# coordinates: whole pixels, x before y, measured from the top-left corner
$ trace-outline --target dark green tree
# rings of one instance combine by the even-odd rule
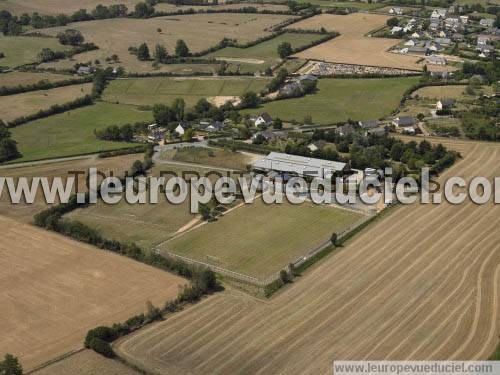
[[[278,45],[277,50],[278,54],[281,58],[285,58],[293,54],[293,49],[290,43],[288,42],[283,42]]]
[[[21,365],[18,360],[18,358],[8,353],[4,355],[4,357],[3,361],[0,361],[0,375],[22,375],[23,373],[23,369]]]
[[[149,48],[148,47],[146,43],[143,43],[138,47],[137,52],[137,58],[142,61],[149,60],[150,58]]]
[[[180,57],[185,57],[189,56],[189,49],[186,43],[181,39],[180,39],[176,41],[175,54]]]

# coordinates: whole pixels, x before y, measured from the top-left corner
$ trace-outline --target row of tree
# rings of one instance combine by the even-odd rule
[[[102,140],[111,141],[131,142],[133,139],[135,134],[144,132],[147,128],[147,123],[136,123],[134,124],[127,124],[120,126],[115,125],[109,126],[103,129],[95,129],[94,134],[97,138]]]
[[[5,124],[1,119],[0,122],[0,163],[2,163],[16,158],[20,156],[17,147],[17,142],[11,138],[11,133]]]
[[[176,57],[186,57],[190,56],[190,52],[188,47],[184,40],[180,39],[176,41],[175,56],[169,56],[168,52],[164,45],[158,44],[156,43],[152,58],[150,50],[146,43],[142,43],[137,47],[129,47],[129,52],[136,55],[139,60],[144,61],[153,60],[158,63],[167,63],[169,59]]]
[[[140,2],[135,5],[134,11],[129,13],[126,5],[122,4],[105,5],[99,4],[89,13],[86,9],[81,9],[75,12],[71,15],[64,14],[50,15],[40,15],[37,11],[31,14],[25,13],[19,16],[13,15],[6,10],[0,11],[0,31],[7,35],[20,35],[23,31],[23,27],[30,26],[35,29],[65,26],[70,23],[85,21],[123,17],[146,18],[152,16],[155,12],[154,7],[156,0],[147,0],[144,2]]]

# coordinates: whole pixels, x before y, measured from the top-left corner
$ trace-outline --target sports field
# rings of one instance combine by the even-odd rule
[[[120,65],[131,71],[149,71],[153,70],[151,61],[140,61],[128,51],[129,46],[137,47],[142,43],[147,43],[152,54],[157,43],[163,44],[170,54],[174,53],[175,44],[178,39],[183,39],[192,52],[202,51],[217,44],[225,37],[237,39],[241,43],[253,40],[271,33],[271,28],[287,20],[291,16],[260,14],[200,14],[150,18],[146,20],[142,19],[121,18],[73,23],[67,26],[41,29],[40,32],[52,35],[69,28],[80,30],[87,41],[94,42],[100,49],[79,54],[74,56],[75,61],[65,61],[43,64],[43,66],[66,67],[71,66],[78,62],[93,61],[97,59],[104,62],[106,57],[117,54],[120,60]]]
[[[262,302],[237,291],[229,291],[213,296],[159,324],[148,328],[126,339],[117,348],[120,355],[147,370],[162,373],[190,372],[200,374],[227,373],[331,374],[333,360],[383,359],[388,360],[414,360],[487,359],[496,348],[500,331],[500,245],[500,207],[492,203],[479,206],[468,200],[464,204],[416,205],[400,206],[365,231],[267,302]],[[490,179],[500,174],[500,144],[439,139],[445,146],[459,150],[464,158],[439,178],[462,175],[469,181],[474,176],[484,176]]]
[[[50,181],[55,177],[61,177],[65,183],[70,171],[84,172],[86,174],[80,176],[78,180],[78,192],[87,192],[87,187],[85,181],[88,175],[89,168],[96,168],[107,176],[111,173],[115,176],[120,176],[130,169],[135,160],[142,160],[143,154],[131,154],[109,158],[97,158],[89,157],[85,159],[58,162],[47,164],[38,164],[30,166],[15,167],[14,165],[10,165],[8,169],[4,168],[0,168],[0,177],[12,177],[16,179],[20,177],[25,177],[30,180],[34,177],[47,177]],[[48,205],[43,198],[41,190],[37,195],[34,204],[28,204],[24,203],[16,204],[11,204],[9,198],[3,193],[0,199],[0,215],[6,216],[21,222],[32,223],[34,214],[48,207]]]
[[[103,141],[97,139],[93,133],[94,129],[101,129],[111,125],[120,125],[142,121],[152,121],[152,116],[151,112],[140,111],[130,106],[104,103],[98,103],[93,105],[80,108],[42,119],[33,121],[16,127],[11,130],[13,138],[18,142],[18,150],[24,155],[15,162],[27,161],[76,155],[130,147],[130,143]]]
[[[12,72],[0,74],[0,87],[16,87],[20,85],[28,85],[37,83],[41,81],[56,82],[68,80],[72,79],[75,76],[63,74],[58,74],[46,72],[26,72],[14,71]]]
[[[132,79],[122,79],[112,81],[107,87],[102,96],[104,101],[141,105],[150,105],[158,103],[170,104],[175,98],[183,98],[186,102],[187,106],[193,106],[200,98],[210,98],[218,96],[240,96],[248,91],[260,92],[270,80],[263,78],[242,78],[238,77],[230,78],[176,78],[156,77],[154,78]]]
[[[121,322],[136,314],[145,312],[147,300],[159,306],[177,295],[179,289],[186,281],[176,276],[118,255],[71,240],[57,234],[11,220],[0,216],[0,224],[3,230],[0,242],[2,276],[0,282],[2,296],[0,329],[8,334],[0,335],[0,353],[12,352],[19,357],[23,367],[27,370],[69,351],[82,347],[85,334],[89,329],[99,325]]]
[[[384,15],[360,13],[354,13],[346,16],[340,15],[322,14],[299,22],[289,27],[308,29],[318,29],[322,27],[339,32],[341,36],[320,45],[310,48],[295,55],[302,59],[324,60],[329,62],[398,68],[405,69],[421,70],[423,66],[416,64],[417,58],[388,52],[386,51],[398,43],[398,39],[389,39],[368,37],[366,34],[384,25],[389,17]]]
[[[0,66],[13,67],[36,62],[38,53],[44,48],[49,48],[55,51],[62,51],[68,48],[58,43],[60,42],[55,38],[37,37],[13,36],[4,36],[0,35],[0,52],[4,53],[5,57],[0,59]]]
[[[321,39],[325,35],[311,34],[285,33],[277,37],[248,48],[240,48],[228,47],[207,55],[207,57],[214,57],[222,60],[226,58],[231,62],[235,64],[241,63],[244,64],[254,65],[255,70],[260,70],[262,71],[280,61],[277,51],[279,44],[286,42],[290,43],[294,49],[308,44],[316,40]]]
[[[243,111],[249,113],[267,112],[273,117],[277,117],[289,121],[295,120],[301,123],[305,116],[311,116],[314,123],[321,124],[332,124],[350,119],[360,120],[365,119],[377,119],[386,116],[396,109],[405,90],[417,82],[418,78],[407,78],[359,79],[320,79],[318,83],[318,90],[315,94],[311,94],[301,98],[296,98],[274,101],[264,104],[261,108]]]
[[[30,115],[42,110],[49,109],[52,105],[65,103],[85,96],[91,93],[92,89],[92,83],[75,85],[60,87],[47,90],[41,90],[6,96],[1,97],[0,104],[0,118],[6,122],[8,122],[20,117]]]
[[[206,223],[162,245],[159,249],[200,261],[213,263],[224,268],[256,277],[265,277],[277,272],[322,243],[328,240],[334,232],[338,233],[355,223],[362,216],[351,211],[325,206],[320,206],[309,203],[294,205],[287,203],[285,198],[283,204],[266,205],[260,198],[251,203],[236,208],[213,223]]]

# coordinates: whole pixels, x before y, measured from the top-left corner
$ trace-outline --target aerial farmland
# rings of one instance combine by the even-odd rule
[[[1,312],[0,375],[279,374],[337,374],[339,361],[382,361],[433,361],[487,361],[495,367],[500,359],[500,207],[500,125],[500,7],[496,0],[402,1],[272,0],[254,1],[154,0],[0,0],[0,261]]]

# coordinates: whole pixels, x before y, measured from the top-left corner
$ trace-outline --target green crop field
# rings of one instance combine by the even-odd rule
[[[63,51],[66,47],[60,44],[56,38],[35,37],[13,36],[0,36],[0,51],[6,56],[0,59],[0,66],[13,67],[25,64],[36,62],[37,54],[44,48],[49,48],[55,51]]]
[[[192,106],[201,98],[208,98],[218,96],[239,96],[248,91],[260,92],[268,82],[268,79],[252,78],[226,78],[222,79],[214,78],[163,78],[124,79],[112,81],[103,93],[103,100],[113,102],[142,105],[151,105],[157,103],[162,103],[169,104],[176,98],[183,98],[186,102],[187,106]]]
[[[284,120],[301,122],[307,116],[311,116],[314,123],[319,124],[332,124],[350,119],[358,120],[377,119],[388,115],[396,109],[405,90],[417,82],[419,78],[409,78],[357,79],[319,79],[318,90],[315,94],[308,95],[304,97],[280,100],[267,103],[259,108],[243,111],[247,113],[253,113],[268,112],[271,116],[280,118]]]
[[[278,271],[305,254],[311,249],[329,239],[332,233],[341,231],[356,222],[361,216],[353,212],[328,206],[319,206],[308,202],[298,205],[286,203],[286,197],[283,204],[265,205],[261,199],[256,199],[253,203],[236,208],[214,222],[205,224],[162,245],[159,249],[205,262],[216,259],[219,266],[256,277],[264,277]]]
[[[253,71],[264,70],[280,61],[277,51],[278,45],[284,42],[289,42],[294,49],[308,44],[316,40],[321,39],[325,35],[310,34],[285,33],[277,37],[248,48],[242,48],[228,47],[217,51],[206,56],[221,59],[225,58],[233,65],[241,64],[241,71]]]
[[[93,133],[93,129],[100,129],[112,125],[121,125],[127,123],[152,120],[152,113],[144,112],[128,106],[102,103],[97,104],[69,111],[64,113],[33,121],[16,127],[11,130],[13,138],[18,142],[18,148],[24,157],[15,160],[15,162],[61,157],[129,147],[130,143],[103,141],[96,139]]]

